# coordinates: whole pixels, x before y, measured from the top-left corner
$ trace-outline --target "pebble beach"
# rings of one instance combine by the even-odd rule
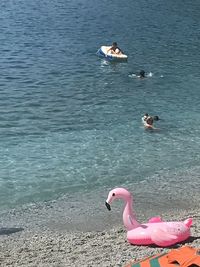
[[[39,204],[34,203],[24,206],[19,209],[13,209],[1,212],[0,225],[0,256],[1,266],[24,266],[28,267],[37,266],[88,266],[101,266],[105,267],[110,266],[123,266],[131,260],[138,260],[157,253],[170,250],[172,248],[162,248],[154,246],[140,246],[130,245],[126,240],[126,232],[122,222],[122,216],[123,204],[119,201],[112,205],[112,210],[108,211],[104,205],[106,198],[107,192],[103,190],[97,195],[95,200],[91,197],[89,193],[82,196],[74,202],[73,197],[68,195],[56,200]],[[188,174],[185,172],[185,181],[182,173],[182,184],[184,187],[177,185],[173,179],[161,185],[159,176],[154,182],[144,181],[128,189],[134,191],[134,208],[136,211],[137,217],[140,222],[145,222],[151,217],[159,215],[165,220],[170,220],[174,221],[183,220],[189,217],[193,218],[193,225],[191,228],[191,236],[187,241],[182,244],[178,244],[173,247],[174,249],[183,245],[188,245],[194,247],[200,247],[200,217],[198,176],[192,191],[186,192],[185,187],[192,188],[188,186],[192,183],[186,178]],[[160,195],[155,195],[158,189]],[[151,184],[151,191],[148,190]]]

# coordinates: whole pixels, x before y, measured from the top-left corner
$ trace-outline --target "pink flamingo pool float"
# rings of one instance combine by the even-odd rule
[[[116,199],[123,199],[125,203],[123,214],[123,223],[127,230],[127,239],[129,243],[137,245],[147,245],[154,244],[161,247],[165,247],[170,246],[183,241],[190,237],[190,228],[192,224],[192,220],[193,219],[189,218],[183,221],[172,221],[168,222],[162,221],[161,217],[154,217],[150,219],[148,223],[140,224],[136,219],[136,217],[133,211],[132,204],[133,199],[131,193],[126,190],[127,189],[121,188],[117,188],[110,191],[107,198],[106,203],[106,207],[111,210],[110,204]]]

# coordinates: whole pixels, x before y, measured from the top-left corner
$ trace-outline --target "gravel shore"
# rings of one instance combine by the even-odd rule
[[[108,211],[104,204],[109,190],[103,190],[94,196],[87,193],[83,196],[72,196],[66,195],[56,200],[43,203],[34,203],[18,208],[0,211],[0,266],[5,267],[10,266],[15,267],[29,267],[80,266],[99,266],[104,267],[113,266],[123,266],[131,259],[142,259],[147,256],[153,255],[162,251],[167,251],[172,248],[161,248],[153,246],[138,246],[130,245],[126,240],[126,232],[123,226],[122,219],[123,204],[120,200],[112,204],[112,210]],[[129,188],[130,192],[134,192],[134,207],[139,221],[145,223],[151,217],[159,215],[166,221],[174,221],[187,219],[189,217],[193,217],[193,225],[191,229],[191,236],[184,244],[200,248],[200,225],[199,176],[191,181],[187,179],[188,176],[186,172],[181,179],[181,183],[176,183],[177,177],[170,180],[163,177],[162,181],[160,177],[155,178],[153,183],[152,181],[144,181]],[[174,247],[184,245],[179,244]]]

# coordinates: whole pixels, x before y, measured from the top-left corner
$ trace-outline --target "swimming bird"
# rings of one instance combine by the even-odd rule
[[[189,218],[183,221],[172,221],[168,222],[162,221],[161,217],[154,217],[150,219],[148,223],[143,224],[139,223],[136,219],[136,215],[134,214],[132,205],[133,199],[132,195],[129,191],[124,188],[115,188],[109,192],[108,197],[105,204],[108,210],[112,210],[110,204],[116,199],[123,199],[125,204],[123,212],[123,221],[124,225],[127,230],[127,239],[129,243],[137,245],[147,245],[154,244],[161,247],[167,247],[185,240],[190,237],[190,228],[192,224],[192,220],[193,219]]]

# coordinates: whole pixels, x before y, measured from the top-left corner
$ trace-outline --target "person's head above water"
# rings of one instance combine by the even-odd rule
[[[112,46],[115,47],[117,47],[117,42],[113,42]]]
[[[155,115],[154,117],[153,115],[153,120],[157,121],[160,120],[159,116]]]
[[[140,78],[144,78],[145,76],[145,71],[143,70],[142,69],[139,73]]]

